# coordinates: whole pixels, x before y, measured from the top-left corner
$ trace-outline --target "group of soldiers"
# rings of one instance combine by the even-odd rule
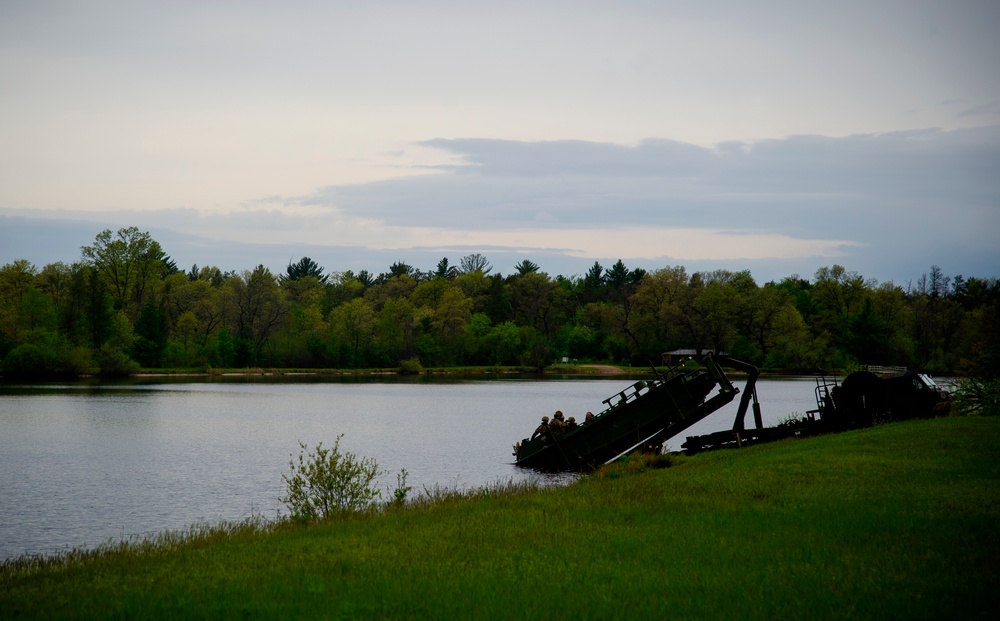
[[[543,416],[540,424],[531,437],[532,440],[539,436],[546,436],[550,434],[554,437],[558,437],[565,432],[578,427],[575,417],[570,417],[565,420],[562,411],[556,411],[551,419],[547,416]],[[590,422],[594,416],[591,412],[587,412],[586,417],[585,424]]]

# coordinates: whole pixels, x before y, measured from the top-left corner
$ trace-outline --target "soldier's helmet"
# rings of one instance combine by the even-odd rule
[[[554,415],[555,418],[561,420],[563,419],[563,413],[560,411],[556,411]]]
[[[543,423],[548,423],[549,421],[549,417],[547,416],[543,416],[542,419],[541,419]]]
[[[572,417],[572,416],[568,418],[568,422],[570,423],[574,423],[574,425],[576,421],[575,417]]]

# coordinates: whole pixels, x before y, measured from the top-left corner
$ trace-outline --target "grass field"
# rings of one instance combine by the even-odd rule
[[[307,527],[287,523],[261,531],[249,525],[188,537],[181,542],[110,547],[102,553],[40,563],[8,562],[0,572],[0,618],[340,618],[611,619],[995,619],[1000,599],[1000,417],[978,417],[906,422],[839,434],[677,458],[670,468],[643,470],[631,464],[560,489],[483,490],[472,498],[453,497]]]

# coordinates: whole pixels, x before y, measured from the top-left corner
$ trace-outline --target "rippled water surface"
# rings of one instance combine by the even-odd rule
[[[298,442],[331,444],[342,433],[341,449],[376,459],[387,473],[380,481],[384,496],[390,496],[399,470],[405,467],[415,491],[438,486],[463,489],[539,475],[512,466],[512,444],[532,431],[541,415],[559,409],[580,419],[587,410],[599,412],[603,399],[629,386],[635,379],[619,379],[419,381],[172,381],[123,385],[0,386],[0,558],[96,545],[108,540],[183,528],[198,522],[236,521],[257,512],[269,517],[284,509],[279,501],[290,456],[298,453]],[[758,381],[765,425],[773,425],[791,413],[813,409],[813,379]],[[698,435],[731,427],[737,404],[732,403],[681,435]],[[670,449],[679,449],[683,436],[667,442]]]

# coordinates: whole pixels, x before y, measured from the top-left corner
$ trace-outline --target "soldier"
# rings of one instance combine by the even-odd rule
[[[562,435],[566,428],[566,424],[562,411],[556,411],[552,420],[549,425],[550,430],[554,436]]]
[[[541,435],[542,436],[546,435],[549,431],[549,416],[542,416],[541,423],[536,429],[531,437],[531,441],[532,440]]]
[[[578,425],[575,418],[575,417],[570,416],[567,420],[566,424],[567,430],[571,430],[577,427]]]

